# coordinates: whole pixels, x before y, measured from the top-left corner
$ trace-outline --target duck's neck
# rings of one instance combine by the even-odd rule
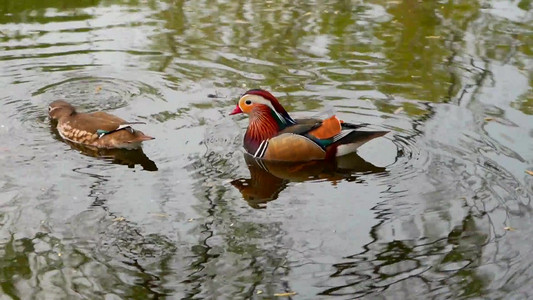
[[[244,138],[244,148],[250,153],[255,153],[262,141],[269,139],[277,135],[279,131],[284,129],[287,125],[279,116],[268,107],[262,105],[254,108],[250,114],[250,118],[249,125]]]

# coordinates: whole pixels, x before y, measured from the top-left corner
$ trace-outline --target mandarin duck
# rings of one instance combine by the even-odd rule
[[[240,99],[236,107],[229,115],[244,113],[249,116],[249,125],[244,137],[244,149],[254,157],[267,160],[286,161],[298,161],[329,160],[353,152],[364,143],[388,133],[387,131],[358,131],[357,129],[364,126],[344,122],[333,116],[324,120],[310,118],[306,119],[293,119],[274,96],[267,91],[259,89],[253,89],[246,92]]]
[[[142,131],[135,130],[130,126],[133,124],[143,124],[143,122],[128,122],[116,116],[104,112],[84,113],[78,113],[72,105],[62,100],[58,100],[51,103],[48,109],[49,116],[53,120],[57,120],[57,129],[62,138],[71,142],[98,148],[104,148],[111,149],[115,148],[134,149],[138,148],[143,141],[154,139],[155,138],[145,135]]]

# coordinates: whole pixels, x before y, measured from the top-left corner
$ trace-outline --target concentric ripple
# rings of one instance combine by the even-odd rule
[[[158,94],[157,89],[145,83],[137,81],[128,81],[115,78],[97,77],[76,77],[51,84],[38,89],[31,96],[39,96],[46,99],[64,99],[79,107],[84,110],[111,110],[127,106],[133,100],[141,97],[151,99],[157,98]]]

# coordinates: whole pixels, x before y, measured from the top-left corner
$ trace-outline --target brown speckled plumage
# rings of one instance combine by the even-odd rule
[[[58,100],[51,103],[49,107],[49,115],[51,119],[58,120],[57,128],[59,133],[63,138],[72,142],[99,148],[124,148],[131,149],[138,148],[142,142],[153,138],[142,133],[141,131],[135,130],[129,126],[130,123],[116,116],[104,112],[84,113],[78,113],[74,107],[65,101]],[[98,131],[108,132],[100,136]]]

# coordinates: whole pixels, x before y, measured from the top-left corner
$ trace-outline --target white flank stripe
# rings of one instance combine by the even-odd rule
[[[258,157],[258,155],[260,152],[262,147],[266,141],[265,139],[264,141],[262,141],[260,145],[256,151],[254,155],[254,157]]]
[[[268,146],[269,140],[267,139],[268,140],[263,140],[253,156],[255,157],[253,158],[262,158],[266,152]]]
[[[265,154],[268,147],[269,141],[270,140],[265,140],[264,142],[264,146],[262,152],[260,154],[260,158],[262,158]]]

